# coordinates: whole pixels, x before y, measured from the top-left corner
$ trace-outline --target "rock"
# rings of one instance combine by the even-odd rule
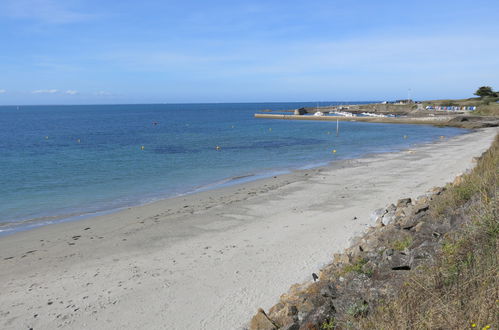
[[[439,195],[446,190],[445,189],[444,187],[433,187],[430,191],[432,194]]]
[[[308,314],[304,319],[299,329],[302,330],[320,329],[320,325],[326,322],[334,317],[335,309],[332,303],[328,302],[315,309]]]
[[[288,316],[294,316],[298,314],[298,308],[297,310],[296,306],[289,306],[288,311]]]
[[[416,204],[420,204],[429,203],[432,199],[432,194],[426,194],[418,197],[416,201]]]
[[[390,268],[393,270],[410,270],[412,267],[413,259],[411,255],[408,255],[403,252],[397,252],[392,255],[390,261]]]
[[[423,212],[419,212],[419,213],[412,216],[405,217],[400,223],[401,227],[406,230],[409,230],[416,226],[425,216],[425,213]]]
[[[375,221],[377,228],[382,227],[387,225],[393,222],[396,216],[397,207],[394,204],[390,204],[387,208],[383,209],[378,209],[372,213],[371,218],[372,221]]]
[[[265,313],[263,309],[259,308],[257,314],[251,319],[250,326],[249,330],[276,330],[278,329],[276,325],[271,321]]]
[[[385,261],[390,261],[392,256],[393,256],[394,252],[394,250],[390,248],[388,249],[387,249],[383,252],[382,259]]]
[[[415,227],[413,228],[415,232],[419,233],[420,232],[422,228],[425,223],[426,222],[422,221],[415,225]]]
[[[384,215],[381,220],[382,224],[386,226],[393,222],[395,222],[394,221],[396,217],[394,212],[389,212]]]
[[[394,204],[390,204],[386,209],[388,213],[395,212],[397,208]]]
[[[290,288],[288,292],[281,295],[280,300],[283,303],[287,303],[294,304],[300,300],[300,296],[305,292],[309,284],[305,283],[301,283],[303,284],[293,284]]]
[[[360,257],[366,252],[370,251],[374,249],[376,244],[376,240],[372,239],[363,239],[361,243],[352,250],[352,258],[349,260],[351,261]]]
[[[412,199],[410,198],[402,198],[404,199],[399,199],[397,202],[397,206],[396,204],[397,209],[400,208],[405,207],[411,204],[412,203]]]
[[[317,281],[317,282],[298,284],[293,285],[286,294],[281,295],[280,302],[269,310],[268,318],[277,326],[283,326],[296,321],[299,322],[311,312],[319,306],[321,306],[331,300],[331,297],[325,297],[320,293],[323,288],[328,285],[326,282]],[[328,294],[332,294],[330,291]]]
[[[376,223],[378,219],[384,215],[387,211],[385,210],[387,209],[381,208],[376,210],[370,215],[371,222]]]
[[[333,257],[333,262],[339,264],[345,264],[350,262],[350,259],[348,255],[344,253],[335,253]]]
[[[335,299],[337,295],[336,290],[333,286],[329,285],[322,287],[320,291],[321,296],[329,298]]]
[[[291,305],[287,304],[285,305],[281,303],[276,306],[279,308],[272,307],[269,314],[276,325],[280,327],[290,324],[299,322],[298,317],[298,313],[299,313],[298,309],[295,305]]]
[[[398,208],[396,212],[395,211],[395,216],[398,218],[402,218],[406,216],[405,208]]]
[[[422,212],[426,212],[429,208],[429,204],[427,203],[421,203],[423,204],[416,205],[414,210],[414,214],[418,214]]]
[[[299,330],[300,327],[298,323],[293,323],[289,324],[283,327],[279,328],[279,330]]]

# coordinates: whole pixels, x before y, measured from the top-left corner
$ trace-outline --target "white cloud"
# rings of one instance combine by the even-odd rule
[[[0,89],[0,94],[5,94],[7,91],[4,89]]]
[[[59,92],[59,90],[57,89],[41,89],[39,90],[35,90],[31,92],[34,94],[54,94]]]
[[[65,93],[65,94],[70,95],[75,95],[79,94],[79,92],[75,90],[67,90]]]

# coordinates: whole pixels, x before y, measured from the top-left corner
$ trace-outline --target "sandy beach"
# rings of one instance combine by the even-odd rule
[[[0,329],[53,329],[60,328],[83,329],[242,329],[259,307],[270,308],[293,283],[313,280],[310,275],[332,259],[332,255],[348,246],[350,239],[372,224],[371,212],[403,197],[417,197],[435,186],[441,186],[473,166],[473,158],[481,155],[490,145],[498,132],[497,128],[488,128],[399,152],[337,162],[325,167],[301,171],[257,181],[157,202],[143,206],[128,208],[117,213],[43,227],[0,238]]]

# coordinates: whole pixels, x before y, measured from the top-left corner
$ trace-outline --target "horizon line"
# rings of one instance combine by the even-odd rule
[[[137,103],[93,103],[71,104],[10,104],[0,105],[0,107],[16,107],[49,106],[84,106],[107,105],[173,105],[196,104],[248,104],[271,103],[325,103],[329,102],[336,103],[351,103],[355,102],[368,103],[373,103],[384,102],[377,100],[367,100],[363,101],[359,100],[353,101],[335,101],[328,100],[324,101],[274,101],[232,102],[169,102]]]

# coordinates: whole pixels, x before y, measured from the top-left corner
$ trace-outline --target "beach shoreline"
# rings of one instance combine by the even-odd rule
[[[472,159],[487,149],[498,130],[490,128],[416,147],[409,150],[335,162],[329,165],[290,173],[168,199],[124,209],[115,213],[41,227],[0,238],[1,288],[0,304],[1,326],[6,329],[27,327],[40,328],[70,327],[81,328],[163,328],[230,329],[243,326],[257,307],[270,307],[291,284],[309,279],[309,275],[330,259],[331,254],[345,248],[352,237],[361,233],[371,222],[370,215],[373,210],[402,197],[416,197],[436,185],[442,185],[472,166]]]

